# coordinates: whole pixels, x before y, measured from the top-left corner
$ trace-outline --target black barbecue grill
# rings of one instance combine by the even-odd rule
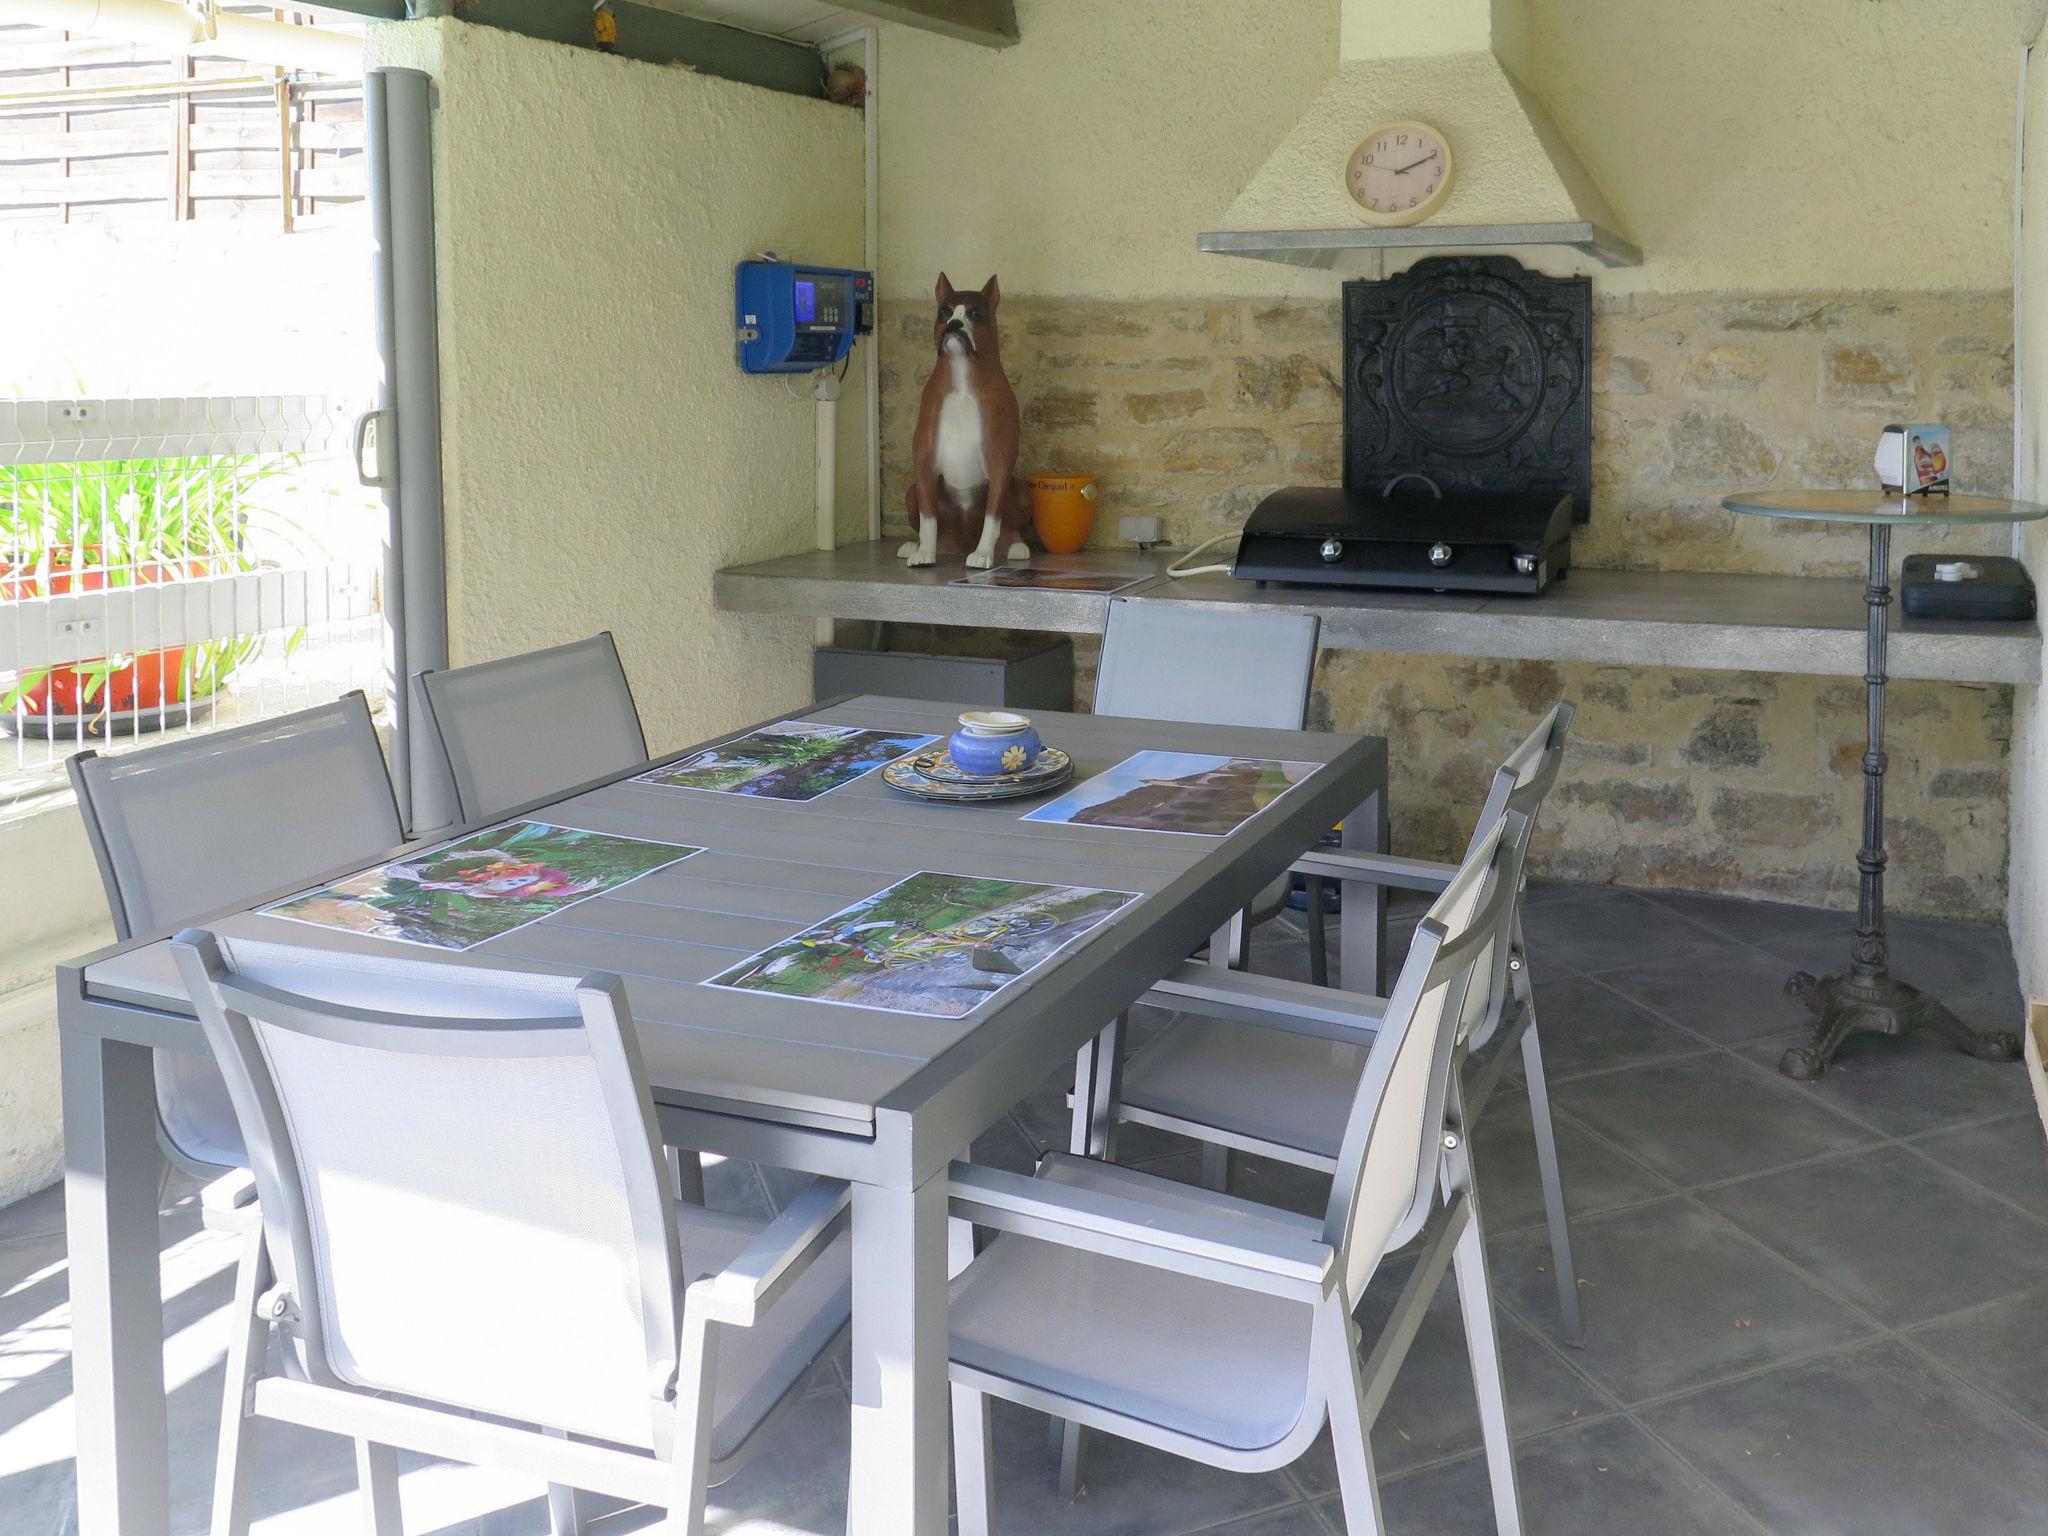
[[[1535,594],[1569,569],[1571,527],[1591,515],[1591,288],[1587,278],[1550,278],[1498,256],[1428,258],[1396,277],[1344,284],[1344,487],[1286,488],[1266,497],[1245,523],[1233,574],[1265,582]]]

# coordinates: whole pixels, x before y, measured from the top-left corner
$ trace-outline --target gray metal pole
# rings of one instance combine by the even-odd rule
[[[366,75],[366,140],[373,233],[375,298],[380,361],[378,461],[390,523],[386,578],[387,610],[392,614],[390,695],[394,710],[393,775],[408,828],[432,829],[456,820],[456,807],[436,745],[416,720],[409,679],[419,671],[445,667],[448,661],[431,157],[430,78],[421,71],[382,67]]]

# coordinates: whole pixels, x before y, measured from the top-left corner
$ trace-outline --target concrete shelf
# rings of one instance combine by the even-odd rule
[[[1324,646],[1350,650],[1862,677],[1865,616],[1861,579],[1743,574],[1577,570],[1542,598],[1265,588],[1219,575],[1173,580],[1163,577],[1168,554],[1115,550],[1039,559],[1057,568],[1145,577],[1121,596],[1219,607],[1254,606],[1319,615]],[[805,553],[719,571],[714,579],[714,604],[727,611],[1099,634],[1108,598],[1100,594],[949,586],[964,570],[956,556],[933,568],[910,570],[896,557],[894,540]],[[2033,685],[2041,682],[2042,636],[2037,623],[1931,623],[1906,620],[1895,605],[1890,655],[1892,678]]]

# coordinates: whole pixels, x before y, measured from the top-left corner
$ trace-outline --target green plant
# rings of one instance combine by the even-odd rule
[[[230,455],[0,466],[0,601],[161,583],[257,569],[249,538],[249,511],[260,486],[296,466],[297,459]],[[157,652],[159,673],[176,673],[153,680],[159,703],[185,701],[213,695],[265,646],[261,634],[198,642]],[[110,680],[135,674],[138,656],[117,656],[22,672],[0,698],[0,710],[11,710],[32,695],[63,694],[72,708],[105,698]],[[264,527],[303,539],[302,528],[264,508]]]

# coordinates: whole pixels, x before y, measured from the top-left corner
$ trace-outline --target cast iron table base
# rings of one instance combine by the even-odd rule
[[[1803,1082],[1819,1079],[1849,1036],[1866,1033],[1899,1036],[1930,1029],[1975,1058],[2013,1062],[2021,1055],[2020,1041],[2016,1033],[1976,1031],[1940,1002],[1889,974],[1883,884],[1885,865],[1883,782],[1887,764],[1884,748],[1887,614],[1891,599],[1889,580],[1889,525],[1873,521],[1869,526],[1870,548],[1865,600],[1868,607],[1866,691],[1867,715],[1863,844],[1858,854],[1859,880],[1858,921],[1848,973],[1819,978],[1800,970],[1787,980],[1785,993],[1798,999],[1820,1022],[1810,1043],[1788,1049],[1779,1062],[1782,1074]]]

